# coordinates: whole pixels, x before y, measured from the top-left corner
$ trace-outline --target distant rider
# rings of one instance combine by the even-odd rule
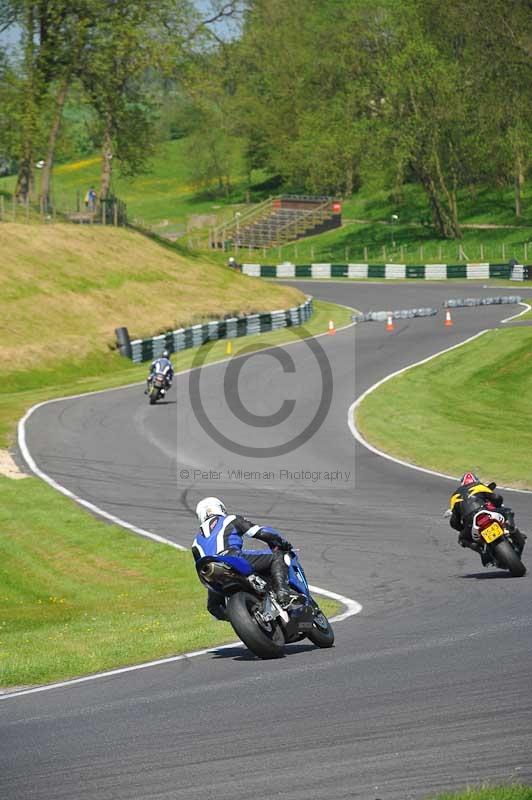
[[[165,349],[160,357],[153,361],[150,368],[150,374],[147,379],[147,388],[145,392],[146,395],[155,374],[162,372],[165,376],[166,384],[166,389],[170,389],[174,374],[172,363],[169,357],[169,352]]]
[[[453,493],[450,499],[450,507],[451,511],[450,524],[455,530],[459,531],[458,542],[462,547],[467,547],[480,553],[483,565],[489,564],[489,556],[478,542],[473,539],[472,525],[475,514],[481,510],[494,511],[501,513],[509,528],[513,540],[518,548],[520,555],[527,537],[514,527],[513,512],[503,506],[503,496],[494,492],[497,484],[491,483],[485,486],[473,472],[466,472],[462,477],[459,485]]]
[[[256,573],[265,576],[271,576],[274,591],[281,605],[285,607],[299,596],[290,588],[288,580],[288,568],[284,561],[284,553],[291,549],[291,544],[280,535],[275,529],[255,524],[239,515],[227,514],[226,507],[220,499],[213,497],[206,497],[197,504],[196,513],[200,527],[192,545],[192,553],[196,561],[206,555],[233,555],[241,557],[248,561]],[[209,589],[207,601],[207,610],[218,619],[226,620],[224,597]],[[264,541],[273,551],[255,551],[243,549],[243,535]]]

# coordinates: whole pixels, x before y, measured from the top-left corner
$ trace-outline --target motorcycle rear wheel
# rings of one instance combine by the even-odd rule
[[[238,592],[230,597],[227,604],[227,616],[234,630],[251,652],[263,659],[281,658],[284,654],[285,639],[282,630],[276,621],[264,624],[260,623],[255,613],[259,605],[257,598],[246,592]]]
[[[526,568],[513,548],[509,541],[504,540],[493,547],[493,552],[496,562],[501,568],[509,570],[513,577],[522,577],[526,572]]]
[[[158,388],[154,388],[150,390],[149,397],[149,401],[150,405],[154,405],[159,397],[160,392]]]
[[[321,648],[327,648],[333,646],[335,639],[335,635],[332,627],[329,621],[321,611],[318,611],[314,619],[312,630],[307,634],[308,638],[312,643]]]

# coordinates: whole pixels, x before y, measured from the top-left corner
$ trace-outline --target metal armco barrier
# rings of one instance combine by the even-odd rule
[[[200,345],[212,340],[233,338],[270,331],[302,324],[310,318],[313,312],[313,301],[310,297],[305,303],[293,308],[229,319],[213,321],[184,328],[146,339],[139,339],[131,341],[131,359],[136,363],[152,360],[160,356],[165,349],[172,353]]]
[[[338,264],[326,263],[300,264],[296,265],[288,262],[277,265],[243,264],[241,272],[250,276],[268,278],[301,278],[324,279],[340,278],[359,279],[374,278],[388,280],[414,279],[431,280],[464,279],[487,279],[494,278],[521,281],[532,278],[532,267],[519,265],[480,263],[472,263],[451,265],[443,264],[406,265],[402,264]]]

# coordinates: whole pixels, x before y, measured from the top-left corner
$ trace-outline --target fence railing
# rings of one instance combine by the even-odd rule
[[[53,198],[46,202],[43,198],[37,201],[32,201],[28,198],[22,202],[18,201],[14,196],[0,193],[0,222],[25,222],[32,223],[69,222],[81,224],[96,224],[120,226],[128,225],[127,208],[125,202],[114,196],[101,200],[90,206],[82,201],[79,192],[74,196],[61,195],[59,199]]]
[[[249,224],[253,221],[257,221],[263,217],[270,215],[273,199],[274,198],[270,197],[244,212],[236,212],[234,219],[221,224],[211,229],[209,233],[209,245],[213,248],[224,248],[226,240],[236,238],[241,227]]]

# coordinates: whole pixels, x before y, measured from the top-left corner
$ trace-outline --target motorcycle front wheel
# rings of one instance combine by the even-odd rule
[[[282,629],[276,621],[268,622],[260,619],[260,604],[256,597],[246,592],[238,592],[230,597],[227,604],[227,614],[229,621],[237,634],[250,651],[262,659],[270,659],[282,657],[284,653],[285,638]]]
[[[312,643],[321,648],[327,648],[333,646],[335,639],[334,631],[329,621],[320,609],[315,615],[312,630],[307,634],[308,638]]]
[[[513,577],[522,577],[526,572],[526,568],[512,546],[507,540],[503,540],[493,547],[493,554],[497,565],[504,569],[508,569]]]

